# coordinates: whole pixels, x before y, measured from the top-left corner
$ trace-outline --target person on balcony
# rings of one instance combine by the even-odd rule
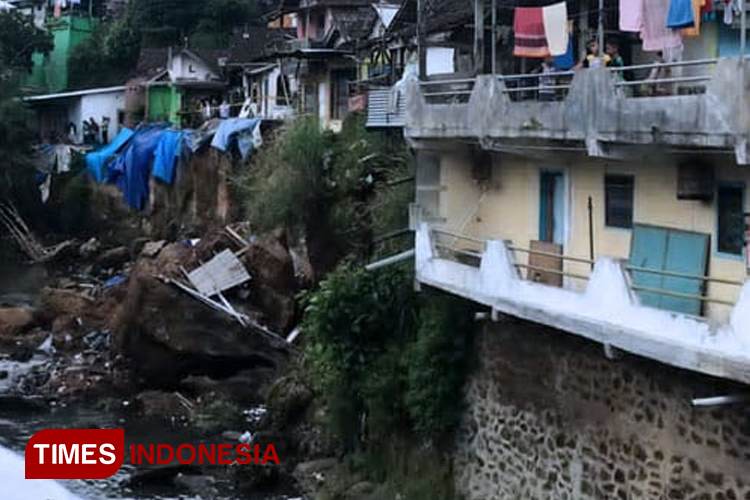
[[[597,40],[593,39],[587,43],[587,56],[573,68],[576,70],[583,68],[596,68],[605,67],[609,65],[611,61],[611,57],[607,53],[602,54]]]
[[[606,43],[606,47],[605,52],[610,58],[609,66],[616,69],[614,70],[615,80],[618,85],[616,91],[618,96],[623,97],[627,95],[627,87],[621,84],[625,81],[623,69],[625,65],[622,57],[619,53],[619,48],[616,42],[611,41]]]
[[[663,96],[671,94],[671,85],[668,83],[661,83],[658,81],[670,78],[671,73],[669,68],[663,65],[666,63],[662,52],[660,50],[657,54],[657,58],[647,80],[647,92],[649,96]]]
[[[553,73],[555,73],[556,69],[554,65],[554,61],[551,56],[547,56],[542,63],[540,67],[535,70],[535,73],[539,73],[538,82],[538,96],[540,101],[549,102],[556,100],[556,89],[554,88],[556,84],[556,79]]]

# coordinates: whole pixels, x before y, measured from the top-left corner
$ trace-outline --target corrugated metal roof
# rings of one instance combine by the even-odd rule
[[[373,88],[368,91],[367,127],[377,128],[388,127],[399,128],[406,126],[406,119],[405,100],[403,96],[395,93],[391,87],[383,87],[381,88]]]

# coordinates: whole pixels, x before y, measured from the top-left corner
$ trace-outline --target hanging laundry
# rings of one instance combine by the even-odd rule
[[[700,27],[702,15],[701,16],[702,9],[706,2],[706,0],[692,0],[694,19],[694,27],[683,28],[680,32],[683,37],[692,37],[699,36],[700,32]]]
[[[514,15],[514,34],[515,40],[514,55],[519,57],[542,58],[546,57],[550,54],[545,33],[542,7],[516,7]]]
[[[714,9],[713,0],[705,0],[702,5],[701,10],[701,15],[704,16],[713,13]]]
[[[567,24],[568,28],[568,45],[566,53],[562,55],[554,57],[554,66],[557,70],[566,71],[571,69],[575,64],[573,37],[571,35],[573,32],[573,24],[570,20]]]
[[[640,32],[643,26],[643,6],[644,0],[620,0],[619,9],[619,23],[621,31],[630,32]]]
[[[667,16],[666,26],[669,28],[676,29],[693,27],[695,23],[693,5],[692,0],[671,0]]]
[[[725,0],[724,17],[724,23],[728,25],[732,25],[734,20],[734,14],[741,15],[740,0]]]
[[[648,51],[660,51],[674,47],[682,46],[682,38],[679,33],[666,27],[667,14],[669,10],[670,0],[649,0],[643,2],[643,27],[640,35],[643,42],[643,50]]]
[[[548,6],[542,8],[542,13],[545,35],[550,54],[554,56],[564,55],[567,50],[569,37],[566,2],[565,1]]]

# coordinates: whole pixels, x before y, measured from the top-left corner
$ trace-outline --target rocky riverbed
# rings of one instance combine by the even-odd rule
[[[151,469],[126,464],[111,480],[69,485],[86,498],[243,498],[293,498],[310,474],[318,474],[314,463],[297,467],[302,462],[335,455],[338,443],[323,430],[324,411],[316,406],[312,393],[287,366],[295,355],[295,345],[284,340],[296,324],[295,294],[310,283],[312,272],[302,250],[292,248],[282,231],[255,238],[245,233],[245,246],[224,231],[215,231],[196,241],[137,241],[130,247],[107,248],[93,239],[54,265],[43,268],[13,265],[0,282],[0,445],[21,453],[30,435],[43,428],[126,428],[126,443],[235,443],[274,444],[281,462],[281,467],[248,467],[218,472],[186,470],[176,462]],[[252,280],[225,292],[225,298],[246,322],[209,306],[164,280],[179,278],[227,248],[240,257]]]

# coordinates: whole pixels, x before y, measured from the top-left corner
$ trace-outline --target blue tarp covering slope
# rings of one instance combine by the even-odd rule
[[[115,154],[124,146],[125,146],[134,134],[133,130],[127,128],[123,128],[118,135],[114,138],[112,142],[99,150],[86,155],[86,162],[88,171],[97,183],[102,183],[106,178],[106,173],[105,166],[108,159]]]
[[[169,124],[153,124],[155,125],[142,126],[137,129],[128,146],[113,163],[108,166],[108,181],[117,185],[122,192],[126,201],[131,208],[138,210],[143,210],[148,200],[149,188],[149,181],[154,153]]]
[[[236,140],[239,151],[243,159],[246,159],[251,152],[259,147],[262,142],[259,127],[261,119],[236,118],[222,120],[217,130],[211,143],[211,146],[224,152],[228,151],[231,145],[233,140]]]
[[[156,178],[168,184],[172,184],[174,180],[176,161],[182,154],[184,133],[180,131],[168,130],[163,134],[154,154],[154,161],[152,175]]]

